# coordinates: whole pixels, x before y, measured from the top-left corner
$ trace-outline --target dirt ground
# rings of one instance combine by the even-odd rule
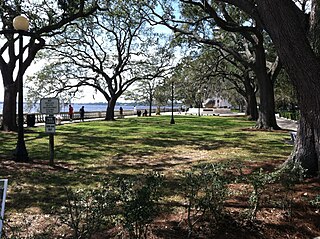
[[[190,238],[197,238],[201,239],[210,238],[223,239],[244,238],[248,239],[253,238],[280,239],[284,238],[297,239],[305,239],[314,238],[320,236],[320,204],[311,204],[319,193],[320,186],[320,182],[319,178],[309,178],[296,185],[290,193],[286,192],[279,184],[270,185],[263,191],[260,204],[256,219],[252,221],[245,219],[244,215],[248,207],[248,186],[242,183],[234,183],[228,186],[234,193],[225,203],[226,212],[224,218],[212,225],[204,217],[196,224]],[[11,235],[16,234],[16,238],[70,238],[71,233],[70,229],[59,221],[57,215],[44,214],[38,207],[30,207],[18,212],[10,209],[10,200],[7,205],[8,211],[6,215],[7,220],[5,223],[5,235]],[[174,208],[160,215],[149,225],[148,238],[153,239],[175,239],[188,237],[187,217],[186,210],[183,205],[171,205],[163,204],[161,208]],[[95,235],[94,239],[111,238],[128,238],[124,234],[116,236],[122,230],[118,226]],[[30,174],[34,170],[48,170],[50,166],[38,164],[32,168],[25,165],[23,170],[30,171]],[[8,161],[6,162],[2,161],[2,166],[5,166],[7,170],[15,170],[18,166],[21,171],[21,165]],[[254,166],[264,168],[271,171],[274,166],[265,162]],[[38,235],[38,237],[32,237],[29,235]]]

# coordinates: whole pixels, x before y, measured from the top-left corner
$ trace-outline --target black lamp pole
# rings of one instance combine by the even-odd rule
[[[171,111],[172,115],[171,113],[171,119],[170,124],[175,124],[175,122],[173,114],[173,107],[174,93],[174,84],[172,80],[171,87],[171,102],[172,100],[171,104],[172,103],[171,107],[172,105],[171,109],[172,113]]]
[[[198,93],[198,114],[199,118],[201,115],[200,111],[201,103],[201,92],[199,88]]]
[[[18,82],[18,139],[16,149],[16,161],[21,162],[28,162],[29,160],[28,153],[25,145],[24,136],[24,125],[23,104],[23,69],[22,71],[23,63],[23,30],[19,31],[19,61]]]
[[[23,36],[29,34],[27,33],[29,26],[29,21],[26,17],[22,16],[18,16],[13,19],[13,26],[16,31],[19,35],[19,68],[17,77],[18,89],[18,139],[16,149],[16,161],[21,162],[29,162],[29,159],[27,150],[25,145],[24,136],[24,126],[23,103],[23,51],[24,53],[23,46]]]

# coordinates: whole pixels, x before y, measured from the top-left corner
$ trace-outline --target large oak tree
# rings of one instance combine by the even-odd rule
[[[258,0],[256,5],[249,4],[248,1],[239,1],[239,7],[246,11],[254,11],[253,17],[262,24],[271,37],[274,43],[283,64],[291,80],[297,91],[301,116],[297,138],[297,141],[291,156],[291,161],[296,162],[301,162],[302,166],[308,170],[310,174],[317,173],[319,169],[320,155],[320,81],[319,77],[320,69],[320,63],[316,53],[316,48],[312,49],[311,42],[308,37],[309,33],[307,18],[303,11],[293,1],[285,0],[274,1],[268,0]],[[314,7],[318,1],[313,1]],[[311,22],[311,26],[314,26],[314,22]]]
[[[167,3],[173,2],[164,0],[158,3],[163,7],[162,13],[156,9],[154,12],[155,18],[153,19],[156,23],[165,25],[180,35],[187,36],[194,41],[219,47],[231,55],[246,68],[252,70],[255,74],[259,87],[260,104],[259,109],[259,117],[257,121],[257,128],[272,129],[279,129],[275,116],[274,91],[274,81],[278,74],[281,67],[280,62],[276,56],[271,56],[265,47],[266,41],[264,34],[263,27],[252,20],[250,16],[244,12],[240,12],[232,5],[223,4],[219,1],[214,1],[210,2],[206,1],[188,0],[178,0],[180,10],[178,11],[174,7],[170,8]],[[231,32],[234,37],[229,37],[230,41],[226,39]],[[172,5],[178,5],[175,1]]]
[[[314,174],[318,172],[320,159],[320,81],[319,77],[320,73],[320,63],[317,54],[319,48],[316,39],[319,39],[319,35],[315,37],[314,31],[319,28],[319,21],[318,12],[313,11],[319,7],[317,0],[309,1],[301,1],[303,6],[299,6],[296,1],[288,0],[257,0],[253,1],[249,0],[218,0],[213,2],[223,4],[233,5],[247,14],[270,35],[283,65],[287,72],[298,94],[298,102],[301,114],[296,142],[291,156],[288,162],[298,163],[308,170],[308,174]],[[311,14],[314,18],[309,19],[304,11],[307,2],[312,2],[312,10]],[[204,12],[211,3],[206,1],[201,1]]]
[[[3,119],[1,128],[6,131],[17,130],[16,117],[17,77],[18,60],[20,55],[24,54],[24,59],[21,71],[24,74],[33,61],[37,53],[45,46],[45,40],[64,31],[70,23],[77,19],[89,16],[99,8],[96,0],[68,0],[50,1],[46,0],[36,1],[8,0],[4,1],[0,1],[0,26],[2,30],[0,33],[4,36],[4,43],[0,49],[0,70],[2,75],[4,90]],[[24,46],[22,52],[17,52],[17,48],[15,42],[19,39],[17,35],[10,33],[13,29],[12,23],[14,18],[19,15],[24,15],[30,20],[30,30],[31,34],[27,42]]]
[[[51,57],[52,61],[38,76],[34,82],[38,86],[34,89],[39,93],[50,94],[59,93],[68,90],[80,89],[86,86],[92,87],[103,95],[107,101],[106,120],[114,120],[114,109],[117,101],[122,94],[134,83],[141,80],[151,80],[164,74],[171,62],[170,60],[171,54],[163,46],[165,42],[161,35],[155,33],[139,10],[139,5],[134,1],[128,0],[120,3],[109,4],[108,8],[101,12],[97,13],[92,17],[78,21],[63,34],[55,37],[52,44],[47,47],[49,50],[47,54]]]

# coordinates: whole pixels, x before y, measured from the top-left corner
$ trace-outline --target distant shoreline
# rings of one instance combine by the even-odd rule
[[[74,109],[74,112],[78,112],[81,107],[84,106],[86,112],[105,111],[106,111],[107,107],[107,103],[95,102],[97,103],[71,103]],[[118,111],[121,106],[124,110],[134,110],[134,106],[136,109],[145,110],[145,109],[149,111],[149,107],[148,105],[129,103],[117,103],[114,110]],[[24,113],[40,113],[40,106],[41,105],[37,104],[30,108],[25,102],[24,104]],[[60,112],[67,112],[69,103],[65,103],[67,104],[60,105]],[[0,102],[0,114],[4,113],[3,112],[3,102]],[[172,106],[161,106],[161,108],[169,108]],[[152,106],[152,109],[156,109],[158,107],[156,106]],[[179,106],[174,106],[175,109]]]

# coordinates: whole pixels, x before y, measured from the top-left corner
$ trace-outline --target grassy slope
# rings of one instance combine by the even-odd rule
[[[290,153],[292,147],[283,141],[289,135],[284,132],[265,132],[250,130],[254,123],[240,117],[234,118],[204,117],[183,116],[175,117],[176,125],[170,125],[170,118],[166,116],[157,117],[129,118],[112,122],[103,121],[79,123],[57,126],[57,132],[55,138],[56,168],[47,166],[49,156],[48,147],[48,137],[44,132],[44,127],[28,128],[25,135],[26,143],[30,158],[34,159],[34,164],[19,164],[9,161],[16,143],[16,133],[0,133],[0,177],[10,178],[10,190],[7,210],[14,211],[20,211],[31,207],[35,207],[44,212],[49,212],[51,207],[64,199],[63,186],[79,187],[96,185],[116,177],[127,177],[138,176],[148,170],[157,170],[163,172],[171,183],[167,183],[169,188],[168,198],[174,198],[176,193],[178,172],[200,162],[210,162],[218,160],[226,160],[249,161],[254,165],[259,165],[260,161],[273,163],[278,160],[282,161],[286,159]]]

